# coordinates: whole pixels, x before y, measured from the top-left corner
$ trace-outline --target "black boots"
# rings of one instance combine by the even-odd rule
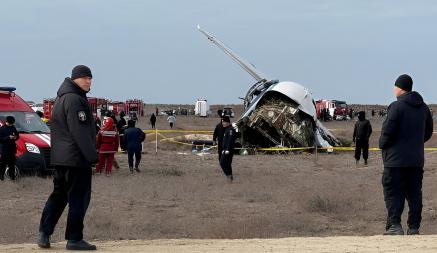
[[[384,233],[384,235],[404,235],[404,232],[401,224],[394,224],[390,226],[389,229],[387,229]]]
[[[84,251],[91,250],[96,250],[96,246],[89,243],[84,240],[77,241],[69,240],[68,240],[66,245],[66,249],[69,250],[80,250]]]
[[[76,241],[72,240],[68,240],[66,245],[66,249],[69,250],[83,250],[81,251],[90,250],[96,250],[96,246],[89,243],[84,240]],[[50,242],[50,236],[42,232],[40,232],[40,234],[38,242],[38,246],[41,248],[49,248],[51,247]]]
[[[42,232],[40,232],[40,234],[38,242],[38,246],[41,248],[50,248],[51,244],[50,246],[50,236],[49,236]]]
[[[419,234],[419,229],[411,228],[410,227],[407,231],[407,235],[419,235],[420,233]]]

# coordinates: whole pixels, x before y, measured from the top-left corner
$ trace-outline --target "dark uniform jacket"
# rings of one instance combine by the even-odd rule
[[[119,121],[116,123],[116,127],[119,133],[120,134],[124,134],[125,129],[126,125],[126,119],[125,121],[124,117],[121,117]]]
[[[131,127],[127,129],[126,128],[124,135],[124,140],[126,144],[127,148],[127,150],[131,152],[140,151],[142,150],[142,146],[141,144],[145,139],[145,133],[140,129],[136,127]]]
[[[70,78],[66,78],[58,91],[51,118],[51,164],[55,165],[75,167],[88,167],[97,161],[96,142],[96,136],[95,121],[92,115],[85,91],[75,84]]]
[[[233,150],[235,145],[236,133],[235,129],[231,126],[228,127],[223,129],[225,129],[223,140],[222,149],[225,151],[230,151],[231,155],[233,152]]]
[[[391,103],[388,109],[387,117],[383,124],[381,134],[379,141],[379,146],[382,150],[383,163],[385,167],[423,167],[424,163],[424,142],[428,141],[431,137],[433,132],[433,120],[429,108],[424,102],[420,94],[416,92],[408,92],[398,98],[395,102]]]
[[[370,123],[369,120],[364,119],[356,122],[353,135],[353,140],[356,141],[363,141],[368,142],[372,132],[372,128]]]
[[[150,121],[153,125],[156,121],[156,117],[153,113],[150,118]]]
[[[220,151],[222,148],[224,132],[225,132],[225,128],[223,127],[222,123],[218,123],[220,124],[217,124],[214,130],[213,137],[213,141],[217,141],[217,146]]]
[[[15,141],[19,138],[19,134],[15,127],[16,126],[7,126],[6,124],[0,128],[0,137],[1,153],[5,155],[15,155],[16,151],[16,145]],[[15,140],[11,139],[10,138],[11,135],[15,135],[17,137]]]

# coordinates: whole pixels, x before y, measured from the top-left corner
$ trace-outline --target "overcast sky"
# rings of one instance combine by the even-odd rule
[[[437,103],[437,1],[404,1],[358,0],[333,1],[247,0],[193,1],[145,0],[141,1],[89,0],[59,1],[39,0],[0,0],[0,86],[17,86],[17,93],[25,99],[39,102],[46,97],[54,97],[59,86],[65,77],[70,75],[73,65],[82,64],[90,66],[94,74],[91,96],[106,97],[115,100],[124,100],[128,98],[140,98],[149,103],[193,103],[198,98],[207,98],[212,104],[225,103],[240,103],[239,97],[243,96],[255,80],[197,31],[195,25],[199,24],[257,67],[263,73],[274,79],[297,82],[305,86],[312,92],[315,99],[323,98],[345,100],[349,103],[371,103],[388,104],[393,100],[392,87],[397,76],[404,73],[412,74],[415,89],[422,93],[427,103]]]

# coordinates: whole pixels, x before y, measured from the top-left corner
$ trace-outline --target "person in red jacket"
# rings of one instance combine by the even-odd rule
[[[101,129],[98,133],[96,139],[96,146],[99,153],[99,161],[96,167],[96,174],[101,174],[103,166],[105,168],[105,175],[110,177],[112,170],[112,165],[114,158],[115,153],[118,151],[119,141],[119,135],[116,129],[115,130],[113,119],[110,117],[104,117],[103,125]]]

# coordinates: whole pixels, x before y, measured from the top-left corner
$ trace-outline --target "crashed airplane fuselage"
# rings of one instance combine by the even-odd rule
[[[238,56],[229,48],[198,26],[199,31],[203,34],[253,77],[257,81],[249,90],[244,98],[245,111],[236,124],[241,136],[242,144],[246,146],[269,147],[273,147],[277,146],[284,147],[326,147],[337,146],[341,143],[317,120],[315,104],[310,92],[304,87],[297,83],[285,81],[270,80],[261,75],[249,62]]]

